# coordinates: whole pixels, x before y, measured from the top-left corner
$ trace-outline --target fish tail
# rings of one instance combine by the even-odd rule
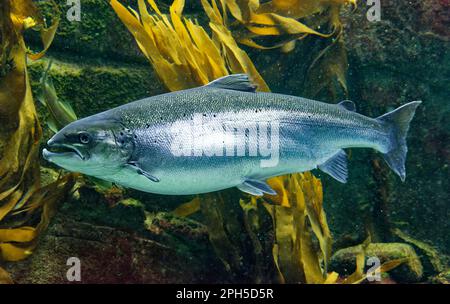
[[[416,109],[422,101],[412,101],[400,107],[377,118],[377,120],[385,124],[387,124],[390,129],[390,145],[391,149],[386,153],[384,153],[384,159],[392,170],[404,181],[406,176],[405,163],[407,152],[407,147],[406,138],[409,128],[410,123],[415,113]]]

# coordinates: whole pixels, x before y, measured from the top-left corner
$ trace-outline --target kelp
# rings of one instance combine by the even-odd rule
[[[265,234],[262,230],[263,222],[259,210],[262,205],[258,205],[256,197],[253,197],[249,200],[240,199],[239,204],[243,211],[243,218],[245,231],[247,232],[251,242],[254,265],[253,278],[254,283],[264,283],[265,280],[267,280],[267,273],[271,265],[266,262],[265,257],[265,253],[266,249],[261,236]],[[281,278],[278,278],[280,282]]]
[[[231,24],[224,24],[228,27],[232,26],[239,43],[245,44],[252,47],[262,49],[268,49],[281,48],[285,51],[289,51],[293,49],[296,40],[302,39],[310,35],[313,35],[324,38],[328,38],[340,32],[342,27],[336,14],[342,6],[348,4],[356,6],[356,0],[274,0],[261,3],[259,0],[219,0],[225,16],[227,9],[236,21]],[[282,40],[270,45],[262,45],[255,42],[255,38],[260,38],[263,37],[269,37],[271,42],[278,37]],[[319,30],[330,19],[333,23],[330,32],[326,33]],[[308,19],[310,26],[301,20]],[[207,0],[202,0],[203,4]]]
[[[26,64],[27,57],[32,60],[42,57],[49,46],[58,22],[56,17],[52,26],[46,28],[44,22],[32,1],[26,0],[18,1],[2,1],[0,5],[1,51],[2,72],[0,80],[0,116],[2,128],[0,132],[0,139],[3,143],[0,166],[0,260],[15,261],[23,259],[30,255],[37,243],[38,237],[47,226],[56,208],[56,202],[64,199],[74,182],[74,175],[68,175],[45,187],[41,187],[39,166],[38,145],[42,134],[33,100]],[[23,32],[30,27],[40,27],[44,50],[37,53],[29,53],[23,38]]]
[[[239,73],[247,73],[259,87],[262,91],[268,89],[264,81],[245,52],[239,48],[229,32],[223,26],[213,29],[217,35],[210,37],[204,29],[195,21],[182,16],[184,0],[175,0],[170,8],[170,15],[162,14],[153,0],[147,1],[155,14],[150,14],[144,0],[138,0],[139,13],[132,9],[127,9],[116,0],[110,0],[111,5],[119,17],[133,35],[140,49],[150,62],[161,80],[171,91],[175,91],[206,84],[213,80],[226,75],[230,72]]]
[[[169,90],[174,91],[206,84],[210,81],[230,73],[247,73],[258,86],[260,91],[269,91],[268,87],[248,56],[239,46],[237,42],[262,49],[282,48],[285,52],[295,48],[295,40],[314,35],[325,38],[333,37],[331,44],[325,47],[316,57],[310,67],[308,74],[310,95],[315,95],[324,89],[329,89],[336,98],[335,80],[347,94],[345,74],[347,70],[347,57],[343,46],[342,27],[339,16],[340,8],[346,4],[357,5],[354,0],[331,1],[318,1],[314,0],[302,1],[295,0],[287,1],[272,1],[261,4],[256,0],[221,0],[218,5],[216,0],[201,0],[204,10],[210,21],[209,26],[212,32],[211,36],[195,21],[182,16],[184,0],[175,0],[171,7],[169,15],[161,13],[154,0],[146,0],[154,13],[150,14],[145,0],[138,0],[138,11],[126,8],[116,0],[110,0],[111,5],[119,17],[133,35],[140,49],[153,66],[159,77]],[[275,45],[263,47],[252,39],[258,36],[271,36],[279,36],[284,39]],[[296,20],[312,16],[316,19],[313,23],[332,30],[328,33],[321,33]],[[228,11],[240,24],[244,25],[247,32],[243,34],[241,30],[230,30]]]
[[[244,261],[252,263],[245,272],[253,274],[250,279],[255,283],[270,282],[287,283],[356,284],[364,282],[368,275],[365,271],[367,253],[365,249],[370,243],[370,237],[360,246],[360,251],[356,256],[356,267],[354,272],[346,277],[341,277],[335,272],[328,272],[328,263],[331,256],[332,238],[323,208],[322,186],[319,180],[309,172],[272,178],[267,181],[277,192],[277,196],[252,197],[240,198],[239,203],[243,212],[242,224],[236,221],[236,216],[230,213],[233,208],[225,204],[232,204],[237,199],[226,192],[198,196],[193,200],[180,206],[173,212],[181,216],[188,216],[200,210],[204,219],[204,223],[208,228],[210,240],[220,260],[224,263],[225,267],[234,277],[242,270]],[[382,273],[387,272],[404,263],[410,262],[406,257],[387,261],[374,271]],[[244,232],[248,238],[247,243],[250,243],[250,250],[244,246],[237,236]],[[268,229],[264,219],[265,214],[269,215],[272,220],[272,225]],[[251,254],[251,259],[245,260],[245,256]],[[268,255],[272,257],[272,264],[267,259]]]
[[[186,217],[190,215],[195,213],[200,210],[200,199],[197,197],[192,200],[179,206],[174,210],[172,212],[173,215],[180,217]]]
[[[269,217],[262,204],[257,204],[255,196],[250,200],[242,199],[239,192],[232,190],[225,191],[197,196],[200,203],[201,221],[207,228],[210,241],[218,258],[222,261],[233,282],[242,282],[263,283],[265,282],[280,281],[275,278],[276,274],[273,259],[271,259],[272,237],[272,232]]]
[[[200,196],[199,199],[204,222],[208,229],[208,233],[211,244],[212,244],[217,256],[222,262],[228,272],[235,276],[238,271],[241,267],[243,254],[242,249],[238,242],[233,239],[238,236],[232,234],[241,232],[239,228],[240,225],[235,217],[231,217],[229,213],[230,209],[226,205],[227,203],[222,192],[217,194],[208,194]]]
[[[331,253],[332,240],[323,206],[322,186],[319,179],[315,178],[310,172],[272,178],[268,182],[277,192],[279,196],[264,196],[262,200],[265,207],[271,216],[275,227],[274,258],[282,281],[291,282],[324,283],[327,278],[327,268]],[[314,249],[312,235],[318,239],[321,255]],[[276,205],[281,201],[285,205]]]
[[[10,275],[5,270],[0,267],[0,285],[3,284],[13,284],[13,281]]]
[[[309,96],[317,96],[320,92],[327,91],[334,100],[338,98],[338,91],[336,88],[341,88],[343,93],[347,96],[348,92],[346,74],[348,67],[348,62],[344,44],[344,37],[341,35],[333,41],[319,53],[319,54],[313,61],[309,67],[306,76],[306,94]]]
[[[0,259],[7,261],[17,261],[25,258],[32,253],[37,244],[38,237],[47,227],[56,210],[56,206],[57,202],[64,198],[66,194],[70,192],[75,182],[74,176],[69,174],[46,186],[35,190],[29,196],[24,204],[10,212],[9,219],[23,215],[27,220],[20,220],[21,224],[14,228],[10,227],[0,229]],[[38,223],[34,226],[25,225],[25,223],[37,221]],[[38,210],[40,214],[37,219],[32,219]]]
[[[202,0],[203,7],[210,20],[210,26],[214,31],[214,27],[226,28],[233,27],[232,31],[226,30],[240,43],[258,49],[272,49],[279,48],[284,52],[291,52],[295,47],[295,42],[310,35],[324,38],[325,47],[316,55],[307,71],[306,86],[307,90],[306,94],[312,97],[317,95],[324,90],[328,90],[333,99],[337,97],[337,86],[343,89],[343,93],[347,94],[346,74],[348,67],[347,57],[343,41],[343,28],[339,14],[342,6],[349,5],[356,7],[356,0],[275,0],[261,3],[257,0],[219,0],[223,11],[221,12],[215,0],[211,0],[211,4],[206,0]],[[306,25],[297,19],[306,19],[316,28],[330,29],[328,33],[322,33]],[[275,41],[272,45],[260,45],[254,40],[262,37],[268,37],[264,40]],[[227,9],[237,22],[246,29],[236,27],[236,22],[228,25]]]
[[[44,72],[40,80],[40,91],[38,96],[38,100],[45,106],[49,113],[49,117],[47,120],[47,124],[49,128],[52,132],[57,133],[59,129],[76,120],[77,120],[77,116],[69,103],[61,100],[57,95],[52,79],[49,74],[52,64],[51,59],[47,67]]]

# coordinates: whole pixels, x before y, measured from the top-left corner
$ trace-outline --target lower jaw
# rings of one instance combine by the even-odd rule
[[[64,158],[71,158],[76,157],[80,158],[78,154],[75,152],[62,152],[58,153],[56,152],[52,152],[44,148],[42,152],[42,155],[45,160],[53,162],[54,159],[63,157]]]

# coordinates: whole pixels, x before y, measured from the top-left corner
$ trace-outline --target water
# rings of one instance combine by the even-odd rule
[[[294,49],[287,53],[276,50],[260,50],[240,45],[247,53],[271,91],[310,98],[332,103],[347,99],[354,101],[358,112],[374,118],[412,100],[422,100],[410,128],[408,139],[407,177],[404,183],[387,167],[380,154],[368,149],[349,149],[349,179],[347,184],[342,184],[317,170],[312,173],[323,181],[323,207],[332,236],[332,257],[328,272],[335,271],[343,278],[350,273],[342,272],[343,260],[339,258],[339,250],[362,244],[369,236],[373,244],[366,253],[366,258],[387,254],[389,259],[402,258],[403,249],[424,267],[420,276],[417,263],[400,266],[391,275],[391,280],[397,282],[441,282],[448,279],[448,256],[450,252],[450,212],[448,190],[449,138],[450,56],[448,3],[435,1],[382,4],[380,22],[368,21],[366,14],[369,8],[364,2],[352,13],[342,9],[343,40],[310,68],[318,54],[331,42],[312,35],[297,42]],[[236,189],[201,197],[200,210],[187,217],[180,216],[198,207],[195,202],[173,215],[173,211],[182,204],[191,201],[196,196],[167,196],[144,193],[136,190],[113,188],[99,181],[79,176],[73,194],[57,201],[58,209],[30,257],[18,262],[0,261],[16,282],[68,282],[66,261],[70,257],[77,257],[83,267],[82,282],[159,282],[163,283],[232,282],[280,282],[272,254],[273,228],[271,217],[261,203],[254,213],[245,213],[238,200],[245,197]],[[142,98],[167,92],[169,86],[145,57],[110,5],[102,0],[82,1],[81,21],[67,19],[65,1],[59,1],[63,14],[55,39],[46,55],[40,60],[28,62],[28,71],[38,115],[43,130],[39,152],[53,133],[47,125],[50,115],[48,109],[38,102],[39,81],[50,60],[54,62],[49,73],[59,99],[70,103],[79,119]],[[196,17],[209,33],[207,18],[199,1],[188,0],[184,12],[185,17]],[[48,184],[65,172],[39,157],[42,184]],[[295,265],[287,262],[288,268],[281,271],[286,281],[304,281]],[[339,79],[329,77],[330,66],[345,71],[347,94]],[[29,33],[25,38],[33,50],[41,49],[37,35]],[[0,221],[0,227],[21,227],[20,222],[6,218]],[[321,256],[320,241],[314,236],[310,247]],[[158,1],[159,8],[166,12],[171,1]],[[35,214],[27,223],[34,226],[40,221]],[[2,135],[0,150],[8,145],[6,136]],[[260,42],[272,44],[282,38],[275,38]],[[51,13],[51,7],[43,3],[41,9]],[[211,243],[208,234],[217,237]],[[319,265],[324,268],[325,262],[320,258]],[[0,112],[1,119],[6,119],[6,113]],[[259,227],[253,226],[252,220],[258,221]],[[136,8],[135,1],[128,2]],[[262,254],[256,252],[260,245]],[[10,132],[9,126],[2,133]]]

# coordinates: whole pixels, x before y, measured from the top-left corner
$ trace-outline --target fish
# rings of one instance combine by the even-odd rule
[[[65,126],[78,119],[76,114],[71,105],[67,102],[60,99],[57,94],[52,79],[49,74],[53,61],[50,60],[40,79],[39,88],[38,99],[41,103],[48,111],[49,115],[47,119],[47,125],[50,131],[56,133]],[[112,183],[104,180],[96,178],[92,176],[88,179],[100,189],[105,190],[112,187]]]
[[[167,93],[138,100],[70,123],[52,137],[43,151],[43,158],[67,170],[78,172],[115,183],[122,186],[152,193],[171,195],[188,195],[213,192],[234,187],[246,193],[257,196],[266,194],[277,195],[265,180],[276,176],[319,169],[344,184],[348,179],[347,157],[344,148],[371,148],[381,153],[389,167],[404,181],[406,177],[405,164],[407,149],[406,138],[410,123],[421,101],[412,101],[377,118],[371,118],[357,113],[353,101],[345,100],[336,105],[295,96],[257,91],[255,86],[246,74],[233,74],[215,80],[203,86]]]

